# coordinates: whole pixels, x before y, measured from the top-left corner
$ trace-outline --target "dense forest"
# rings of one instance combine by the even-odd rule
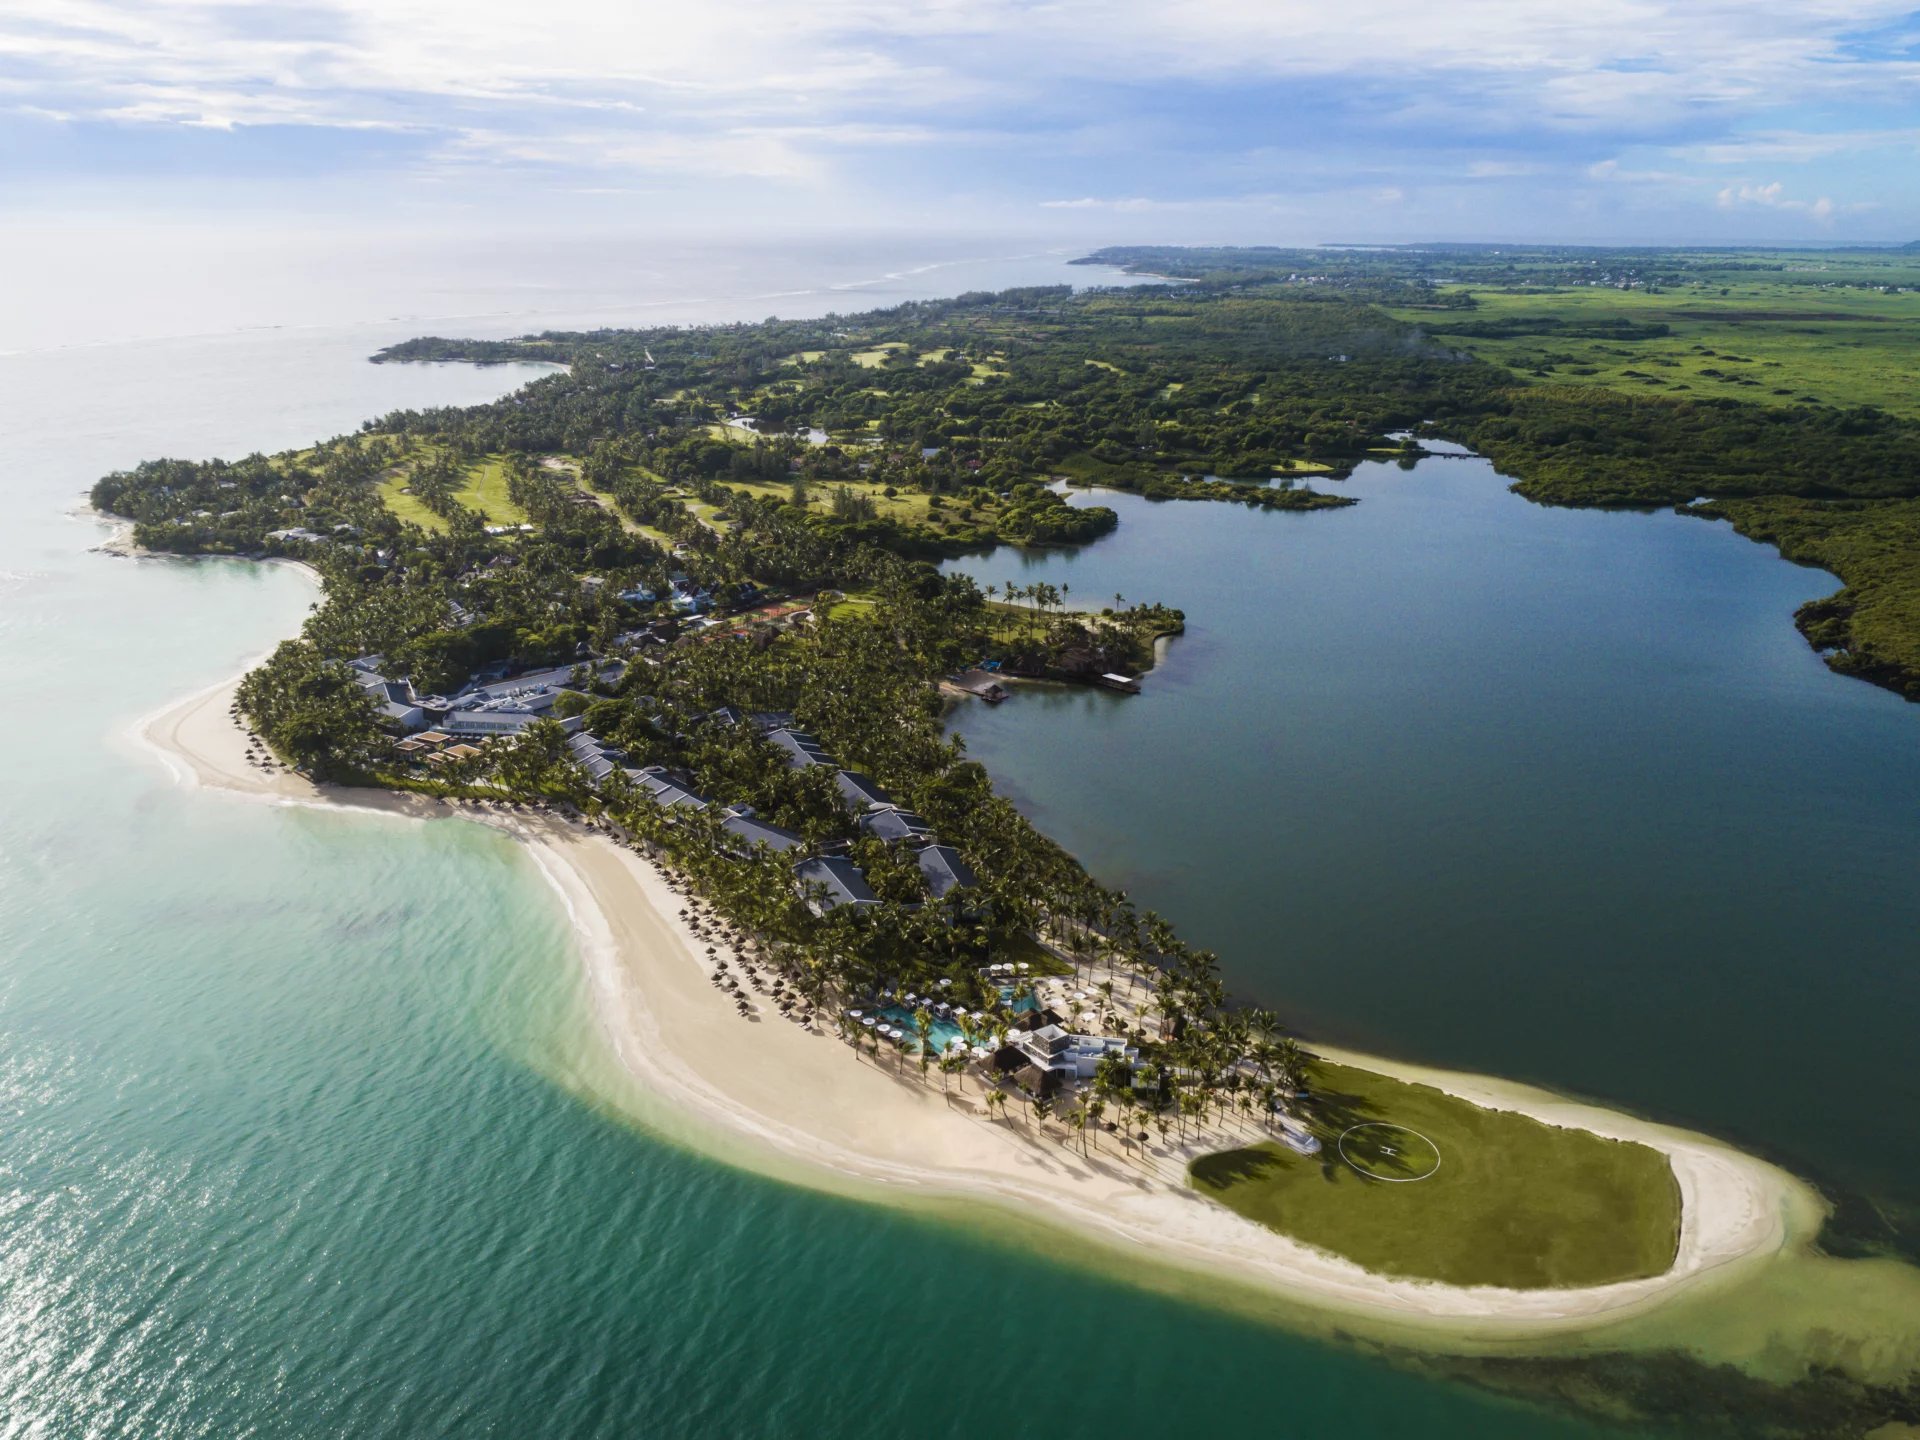
[[[142,542],[161,549],[249,551],[270,529],[346,523],[379,531],[393,515],[440,532],[529,519],[523,506],[488,502],[475,467],[544,464],[542,526],[597,526],[593,563],[643,571],[642,537],[696,549],[733,581],[753,574],[733,527],[764,536],[778,511],[819,542],[871,545],[898,556],[931,559],[994,544],[1081,544],[1113,527],[1110,509],[1067,503],[1055,481],[1128,490],[1153,498],[1303,509],[1347,505],[1337,481],[1362,459],[1409,455],[1423,432],[1462,442],[1491,457],[1530,500],[1575,506],[1689,506],[1836,570],[1848,589],[1807,609],[1801,627],[1837,669],[1920,697],[1920,594],[1905,544],[1920,483],[1920,412],[1902,413],[1920,337],[1920,268],[1909,255],[1412,247],[1382,250],[1117,250],[1092,257],[1183,281],[1076,293],[1061,286],[969,295],[858,315],[711,327],[553,333],[507,341],[414,339],[375,359],[545,360],[565,368],[492,406],[394,414],[368,423],[360,446],[236,463],[220,475],[165,462],[101,481],[98,503],[142,522]],[[815,562],[794,560],[790,525],[767,576],[790,585]],[[1866,390],[1892,397],[1889,406],[1837,403]],[[1834,403],[1804,395],[1815,375]]]

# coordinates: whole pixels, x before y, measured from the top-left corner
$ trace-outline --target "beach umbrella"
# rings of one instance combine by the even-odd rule
[[[947,978],[943,978],[938,982],[941,989],[950,988],[952,983],[951,979]]]
[[[858,1019],[862,1017],[864,1013],[862,1009],[854,1008],[847,1011],[847,1014],[853,1018]]]
[[[873,1028],[877,1026],[877,1021],[872,1017],[865,1017],[862,1022],[864,1027]]]
[[[1018,972],[1025,973],[1030,970],[1030,965],[1026,962],[1020,962],[1017,966]]]

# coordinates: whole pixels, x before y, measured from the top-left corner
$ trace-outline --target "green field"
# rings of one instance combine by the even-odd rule
[[[501,456],[488,456],[469,469],[464,482],[453,496],[459,504],[480,513],[487,524],[517,525],[527,523],[528,516],[509,498],[505,466]],[[445,521],[407,491],[408,477],[403,469],[379,481],[378,490],[384,504],[400,519],[436,534],[446,532]]]
[[[1447,314],[1426,309],[1394,308],[1396,317],[1432,329],[1438,338],[1527,376],[1681,399],[1731,399],[1760,404],[1872,405],[1896,413],[1920,415],[1920,294],[1751,280],[1725,285],[1687,285],[1653,292],[1602,287],[1507,291],[1465,286],[1478,302],[1473,310]],[[1667,336],[1622,340],[1596,332],[1615,322],[1668,326]],[[1546,321],[1543,331],[1496,338],[1449,332],[1448,325],[1525,328]]]
[[[872,501],[878,518],[918,528],[939,537],[990,523],[996,503],[988,500],[971,506],[972,520],[961,517],[962,502],[951,495],[945,498],[943,510],[935,511],[931,504],[933,497],[922,490],[901,490],[890,497],[881,485],[853,479],[836,479],[809,486],[808,509],[815,514],[831,511],[834,492],[842,487]],[[729,480],[722,482],[727,488],[745,494],[790,500],[791,483]]]
[[[1661,1274],[1674,1262],[1680,1223],[1680,1195],[1667,1159],[1649,1147],[1549,1126],[1520,1115],[1483,1109],[1432,1088],[1319,1061],[1305,1118],[1323,1142],[1323,1153],[1308,1158],[1274,1142],[1222,1152],[1194,1161],[1190,1174],[1196,1188],[1247,1217],[1379,1273],[1448,1283],[1525,1289],[1591,1286]],[[1340,1156],[1340,1139],[1352,1126],[1383,1124],[1405,1127],[1432,1142],[1438,1153],[1392,1129],[1357,1130],[1347,1140],[1348,1156],[1389,1179],[1368,1179]]]
[[[866,350],[853,353],[850,357],[853,363],[863,368],[880,368],[895,352],[904,351],[909,347],[903,342],[882,342],[874,347]]]

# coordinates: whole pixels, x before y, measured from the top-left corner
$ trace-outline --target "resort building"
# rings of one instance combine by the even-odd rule
[[[836,777],[836,785],[840,793],[857,813],[892,805],[893,801],[886,791],[869,777],[860,772],[841,770]]]
[[[426,722],[425,712],[408,681],[389,681],[382,672],[384,661],[380,655],[367,655],[350,662],[358,686],[372,698],[383,719],[406,732],[418,731]]]
[[[607,745],[589,731],[582,730],[569,737],[568,746],[574,759],[586,772],[593,783],[599,785],[626,759],[623,753]]]
[[[809,733],[789,727],[772,730],[766,737],[770,742],[787,752],[789,768],[802,769],[818,765],[832,766],[834,762],[817,740]]]
[[[757,845],[765,845],[777,853],[786,853],[803,847],[805,841],[798,833],[758,818],[750,805],[740,804],[728,808],[720,827],[744,850]]]
[[[615,684],[626,674],[624,663],[611,660],[548,669],[472,684],[450,700],[443,701],[444,713],[438,724],[455,734],[510,734],[518,732],[537,719],[549,717],[560,694],[572,691],[580,694],[582,685]],[[439,708],[430,699],[425,704],[428,710]]]
[[[957,890],[970,889],[977,885],[977,877],[954,847],[934,843],[921,850],[916,858],[930,894],[935,901],[944,901]]]
[[[637,769],[625,769],[624,774],[640,792],[665,809],[705,810],[710,802],[693,789],[690,781],[674,775],[663,767],[655,765]]]
[[[890,842],[925,840],[934,834],[931,824],[917,814],[892,806],[864,814],[858,822],[859,828],[865,833]]]
[[[1011,1047],[1019,1050],[1036,1069],[1053,1072],[1064,1079],[1092,1079],[1100,1061],[1111,1054],[1122,1054],[1130,1061],[1137,1060],[1139,1051],[1118,1037],[1071,1034],[1057,1024],[1048,1024],[1038,1029],[1011,1037]]]
[[[813,913],[821,915],[845,905],[865,907],[878,904],[878,898],[867,885],[864,874],[852,861],[840,856],[825,856],[804,861],[795,867],[795,875]]]

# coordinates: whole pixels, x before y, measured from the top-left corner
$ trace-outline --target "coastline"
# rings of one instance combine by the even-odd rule
[[[1816,1192],[1785,1172],[1712,1139],[1496,1079],[1438,1071],[1315,1046],[1329,1058],[1444,1089],[1471,1102],[1647,1144],[1668,1155],[1682,1193],[1682,1231],[1675,1265],[1660,1277],[1577,1290],[1470,1289],[1376,1275],[1251,1222],[1193,1192],[1184,1181],[1187,1159],[1252,1135],[1217,1132],[1198,1146],[1157,1148],[1149,1162],[1070,1148],[1064,1130],[1037,1133],[1029,1120],[986,1118],[977,1082],[950,1096],[893,1061],[868,1061],[827,1031],[809,1032],[765,1007],[749,1022],[708,982],[699,942],[677,915],[681,902],[656,866],[600,835],[554,817],[497,812],[388,791],[323,789],[287,772],[264,773],[247,763],[243,735],[226,713],[236,681],[225,681],[136,723],[137,737],[165,761],[177,781],[279,803],[339,806],[416,819],[467,818],[494,825],[520,841],[569,912],[603,1038],[625,1072],[659,1109],[660,1127],[678,1141],[792,1182],[906,1205],[962,1201],[1037,1221],[1105,1251],[1347,1317],[1489,1345],[1588,1335],[1688,1296],[1723,1287],[1812,1237],[1824,1208]]]

